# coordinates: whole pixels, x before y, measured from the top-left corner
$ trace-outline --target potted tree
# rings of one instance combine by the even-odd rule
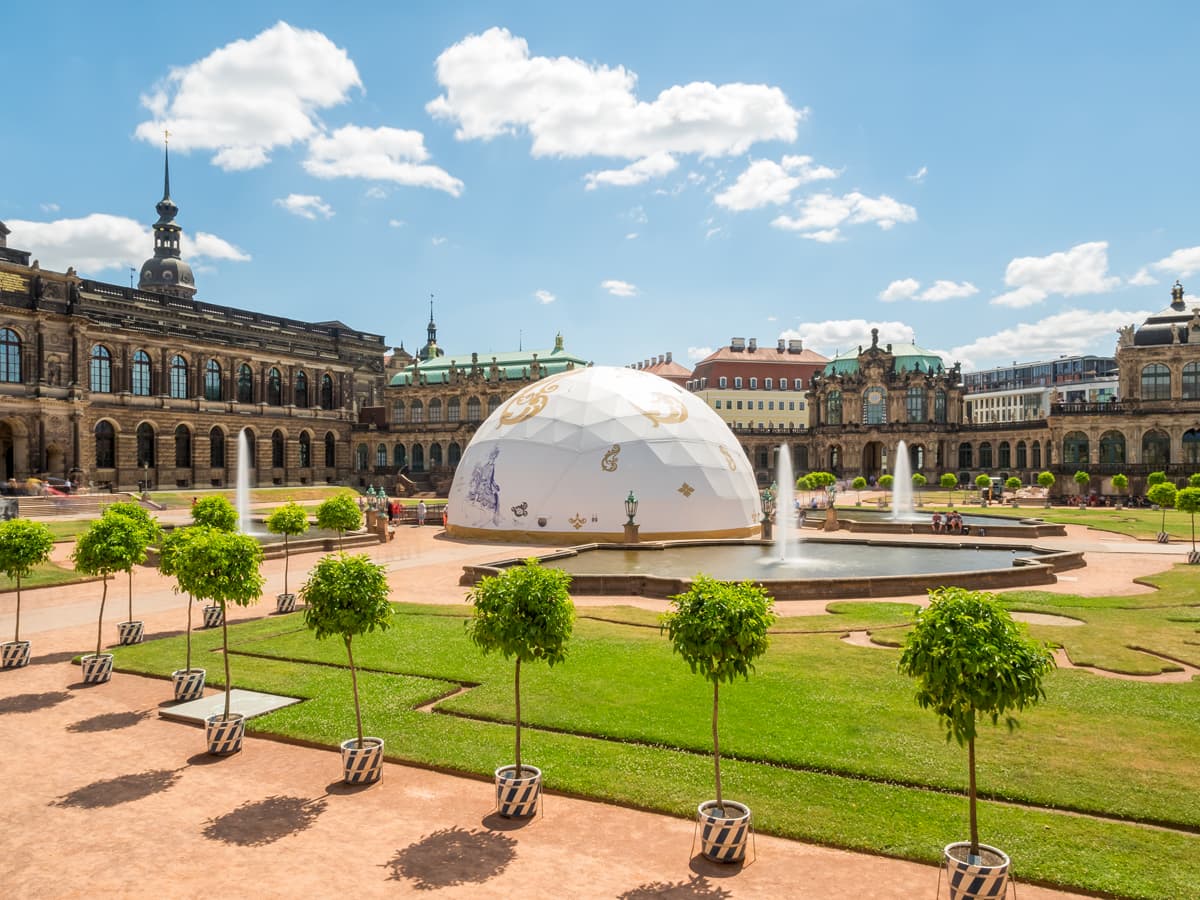
[[[192,504],[192,515],[194,524],[229,533],[236,532],[238,525],[238,514],[233,505],[222,495],[212,495]],[[212,628],[222,624],[223,616],[222,607],[215,603],[202,608],[202,624],[204,628]]]
[[[1077,470],[1073,477],[1078,487],[1081,508],[1086,505],[1087,490],[1090,483],[1090,474],[1084,470]]]
[[[1196,488],[1200,488],[1200,472],[1189,475],[1188,482],[1188,487]]]
[[[28,664],[30,656],[30,642],[20,640],[21,580],[31,574],[34,568],[48,560],[53,546],[53,537],[45,524],[25,519],[17,518],[0,522],[0,572],[16,582],[16,615],[13,641],[0,644],[0,668],[19,668]]]
[[[1022,483],[1019,477],[1011,476],[1005,482],[1005,487],[1012,495],[1011,504],[1013,508],[1017,508],[1018,504],[1016,496],[1016,492],[1021,488]]]
[[[925,475],[919,472],[912,474],[912,484],[918,493],[917,503],[918,507],[923,506],[923,501],[921,491],[926,485],[928,481]]]
[[[205,668],[192,668],[192,616],[193,596],[187,592],[187,625],[185,643],[186,649],[185,668],[172,673],[175,700],[183,702],[196,699],[203,695],[206,675]],[[160,547],[159,568],[162,575],[177,576],[178,552],[186,541],[207,529],[206,525],[172,529],[164,538]],[[177,579],[175,590],[178,594],[182,590]]]
[[[495,769],[497,811],[503,817],[522,817],[536,814],[543,774],[539,768],[523,764],[521,754],[520,672],[522,662],[546,661],[551,667],[564,659],[574,620],[574,607],[569,594],[570,575],[559,570],[540,567],[536,559],[527,559],[523,565],[510,568],[499,575],[483,577],[467,597],[473,605],[472,617],[466,622],[467,637],[487,655],[496,650],[507,660],[514,658],[515,738],[514,764]]]
[[[746,805],[724,799],[722,792],[718,724],[720,683],[748,677],[754,669],[754,660],[765,652],[768,643],[767,631],[773,623],[772,600],[760,586],[748,581],[738,583],[724,582],[698,575],[688,592],[670,597],[672,609],[662,617],[662,627],[671,642],[673,652],[679,653],[692,670],[713,683],[712,726],[716,799],[700,803],[697,810],[701,829],[702,854],[718,862],[739,862],[744,859],[752,812]]]
[[[307,512],[295,502],[288,502],[277,509],[268,517],[265,524],[268,532],[283,535],[285,563],[283,593],[277,595],[277,612],[284,613],[292,612],[295,607],[295,594],[288,592],[288,569],[290,553],[288,543],[288,537],[305,533],[309,527]]]
[[[102,580],[102,595],[98,623],[96,652],[82,657],[83,681],[91,684],[107,682],[111,676],[113,656],[102,652],[102,640],[103,620],[109,577],[119,571],[125,571],[134,564],[140,544],[141,536],[136,523],[121,515],[102,515],[78,538],[72,556],[76,570],[86,575],[100,576]]]
[[[1200,555],[1196,548],[1195,525],[1195,515],[1200,509],[1200,487],[1190,486],[1178,491],[1175,496],[1174,504],[1176,509],[1188,514],[1191,518],[1192,548],[1188,558],[1188,564],[1200,564]]]
[[[894,476],[890,474],[884,474],[879,478],[878,483],[881,488],[886,492],[890,492],[894,484]],[[890,495],[887,500],[887,505],[890,505],[891,500]],[[885,505],[882,500],[880,505]]]
[[[1169,536],[1165,530],[1165,514],[1166,510],[1174,507],[1176,502],[1177,490],[1174,484],[1164,480],[1150,487],[1147,496],[1150,501],[1162,511],[1160,530],[1156,537],[1158,543],[1169,543]]]
[[[949,492],[949,500],[948,507],[953,508],[954,504],[953,497],[953,493],[958,484],[957,476],[953,473],[945,473],[940,476],[939,483],[941,487]]]
[[[975,485],[980,492],[981,500],[981,505],[986,507],[989,501],[991,492],[991,477],[981,472],[974,480]]]
[[[969,842],[950,843],[944,849],[952,899],[1003,898],[1007,888],[1009,858],[1001,851],[978,841],[975,742],[980,719],[990,719],[994,726],[1002,716],[1011,730],[1016,723],[1009,713],[1020,711],[1044,698],[1043,678],[1056,666],[1048,646],[1030,639],[993,595],[954,587],[930,590],[930,606],[916,612],[916,623],[905,643],[899,662],[899,672],[918,679],[917,704],[934,712],[946,730],[948,740],[952,738],[968,750]]]
[[[866,478],[862,476],[858,476],[852,480],[851,486],[856,492],[856,506],[861,506],[861,491],[867,487],[867,482]]]
[[[376,782],[382,774],[384,740],[374,737],[364,738],[356,670],[351,642],[355,636],[388,628],[393,610],[387,599],[390,590],[384,566],[372,564],[366,555],[348,557],[327,555],[314,567],[301,591],[305,601],[304,620],[307,627],[313,630],[318,641],[332,635],[341,637],[345,645],[352,679],[357,738],[343,741],[341,747],[344,783],[363,784]]]
[[[1050,491],[1056,480],[1054,475],[1049,471],[1042,471],[1037,477],[1037,484],[1046,490],[1045,499],[1045,506],[1047,509],[1051,507]]]
[[[224,680],[225,696],[223,713],[206,718],[206,737],[209,754],[226,755],[240,751],[245,729],[245,716],[231,711],[231,681],[226,606],[231,603],[247,607],[260,597],[264,581],[260,571],[263,555],[261,547],[251,536],[202,527],[177,547],[173,565],[175,576],[181,589],[199,599],[212,601],[221,608],[222,642],[225,676]]]
[[[344,532],[360,529],[363,520],[361,511],[352,495],[345,493],[327,499],[318,506],[316,512],[317,526],[322,529],[336,531],[338,535],[338,550],[342,551],[342,537]]]
[[[1116,508],[1121,509],[1123,505],[1122,501],[1124,493],[1128,486],[1129,480],[1127,476],[1122,473],[1118,473],[1112,477],[1112,484],[1114,489],[1118,494],[1117,504]]]
[[[134,566],[145,562],[148,547],[162,539],[162,530],[157,521],[136,502],[123,501],[111,504],[105,509],[103,515],[120,515],[126,517],[134,526],[135,544],[131,547],[132,557],[126,569],[128,581],[128,620],[118,624],[119,638],[119,645],[130,645],[140,643],[143,637],[143,622],[134,620],[132,605],[132,574]]]

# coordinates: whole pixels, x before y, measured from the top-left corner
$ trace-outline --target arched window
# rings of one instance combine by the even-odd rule
[[[405,420],[405,407],[404,402],[400,400],[396,400],[393,404],[392,411],[392,419],[393,423],[402,424]]]
[[[387,467],[389,456],[387,448],[385,444],[381,443],[377,445],[375,457],[375,468],[382,469]]]
[[[1012,466],[1011,457],[1011,449],[1009,441],[1003,441],[998,444],[997,455],[997,466],[1002,469],[1006,469]]]
[[[1141,400],[1165,400],[1170,399],[1170,372],[1167,366],[1155,363],[1148,365],[1142,370],[1141,381]]]
[[[927,416],[926,392],[924,388],[918,387],[909,387],[906,393],[906,409],[907,421],[911,423],[925,423]]]
[[[136,456],[136,466],[156,468],[155,449],[155,433],[152,424],[143,422],[137,427],[136,438],[137,445]]]
[[[959,469],[965,470],[973,468],[973,449],[971,443],[967,442],[963,442],[959,444],[958,453],[958,465]]]
[[[0,382],[17,383],[21,382],[21,342],[19,336],[11,329],[5,328],[0,330]]]
[[[356,447],[355,458],[355,467],[356,471],[366,471],[368,468],[368,461],[369,451],[366,443],[361,443]]]
[[[403,444],[398,444],[394,447],[393,454],[393,464],[398,470],[406,464],[406,449]]]
[[[467,420],[470,422],[479,422],[481,418],[481,405],[478,397],[473,396],[468,398],[467,405]]]
[[[279,369],[272,367],[268,372],[267,404],[273,406],[278,406],[282,405],[282,381]]]
[[[440,423],[442,420],[442,404],[440,399],[435,398],[430,401],[428,411],[428,421],[431,423]]]
[[[421,444],[415,444],[412,446],[411,457],[412,461],[411,468],[413,472],[424,472],[424,452]]]
[[[501,397],[493,395],[488,398],[488,414],[489,416],[499,408],[502,402]]]
[[[1088,465],[1090,458],[1089,440],[1083,432],[1076,431],[1067,434],[1063,441],[1063,465]]]
[[[863,407],[862,420],[865,425],[881,425],[887,422],[886,408],[887,404],[887,392],[880,387],[876,386],[867,389],[863,395]]]
[[[989,441],[980,442],[978,454],[979,460],[979,468],[984,469],[989,469],[993,468],[992,447]]]
[[[222,397],[222,376],[220,364],[216,360],[210,359],[205,365],[204,396],[205,401],[220,401]]]
[[[447,459],[449,467],[456,467],[461,459],[461,447],[455,442],[449,443]]]
[[[150,396],[152,392],[152,363],[149,354],[144,350],[139,349],[133,354],[131,377],[131,390],[134,396]]]
[[[271,440],[272,450],[272,467],[277,468],[282,468],[285,464],[285,442],[283,433],[279,430],[275,430],[272,434]]]
[[[170,362],[169,397],[176,399],[187,399],[189,395],[188,388],[188,363],[181,355],[175,355]]]
[[[419,400],[412,400],[410,407],[410,419],[412,423],[419,424],[424,422],[424,411],[422,402]]]
[[[102,420],[95,426],[96,468],[101,469],[114,468],[116,455],[116,437],[114,427],[111,422]]]
[[[1141,462],[1153,470],[1168,465],[1170,461],[1170,440],[1168,435],[1164,432],[1156,430],[1150,430],[1143,435]]]
[[[934,399],[934,423],[943,424],[947,422],[947,396],[944,390],[939,389],[935,392]]]
[[[294,405],[300,408],[307,408],[309,404],[308,389],[308,380],[305,372],[301,371],[295,375],[295,383],[294,394],[295,398]]]
[[[1124,435],[1120,431],[1111,430],[1104,432],[1101,436],[1099,444],[1099,463],[1113,465],[1124,464],[1126,460]]]
[[[825,424],[832,425],[839,425],[843,424],[842,417],[842,397],[840,391],[830,391],[826,397],[826,417]]]
[[[1183,433],[1182,440],[1183,461],[1185,465],[1195,466],[1200,465],[1200,430],[1195,429],[1191,429]]]
[[[334,408],[334,389],[332,377],[327,373],[322,376],[321,385],[321,399],[320,401],[322,409],[330,410]]]
[[[450,423],[457,423],[460,419],[460,400],[456,397],[452,397],[447,403],[446,420]]]
[[[187,427],[181,424],[176,428],[174,437],[175,449],[175,468],[190,468],[192,459],[191,440],[191,432]]]
[[[239,368],[237,382],[237,402],[242,403],[254,403],[254,379],[253,372],[250,366],[246,364],[242,364]]]
[[[1016,449],[1016,468],[1021,469],[1027,468],[1028,459],[1026,442],[1022,440],[1017,442]]]
[[[1185,365],[1182,371],[1182,398],[1186,400],[1193,400],[1200,399],[1200,363],[1193,362]]]
[[[311,439],[308,432],[301,432],[298,442],[299,452],[299,464],[300,468],[311,468]]]
[[[225,451],[225,436],[223,431],[218,427],[213,427],[210,432],[209,436],[210,448],[210,467],[215,468],[224,468],[226,456]]]
[[[111,393],[112,389],[111,377],[112,373],[112,356],[107,347],[97,344],[92,349],[89,372],[89,387],[92,392]]]
[[[436,442],[430,445],[429,458],[429,463],[431,468],[436,468],[442,466],[442,448],[440,444]]]
[[[1040,469],[1042,466],[1040,441],[1035,440],[1032,444],[1031,449],[1031,467],[1035,469]]]
[[[336,468],[336,438],[332,432],[327,432],[324,439],[325,449],[325,468]]]
[[[840,471],[840,464],[841,452],[840,447],[835,445],[829,448],[829,469],[831,473],[838,474]]]

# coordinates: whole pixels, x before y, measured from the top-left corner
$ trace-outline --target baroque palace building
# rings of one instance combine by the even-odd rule
[[[199,301],[191,267],[181,257],[177,208],[170,196],[169,161],[164,164],[164,189],[154,229],[154,255],[142,265],[137,289],[41,269],[31,252],[7,247],[8,229],[0,222],[0,481],[47,474],[99,489],[222,487],[236,483],[238,434],[247,435],[252,484],[298,484],[348,481],[353,469],[351,430],[359,409],[379,403],[383,389],[384,338],[333,322],[310,323]]]

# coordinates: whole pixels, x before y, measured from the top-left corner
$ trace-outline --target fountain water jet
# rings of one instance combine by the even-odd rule
[[[897,444],[892,497],[892,509],[891,518],[895,521],[912,521],[918,518],[913,506],[911,465],[906,442],[902,440]]]
[[[244,534],[251,534],[250,503],[249,495],[251,463],[248,438],[245,428],[238,432],[237,453],[237,475],[235,499],[238,518],[238,531]]]
[[[792,534],[796,524],[795,481],[789,446],[785,443],[780,446],[777,464],[777,476],[778,494],[776,500],[776,527],[777,531],[776,546],[779,562],[786,562],[791,557],[792,545]]]

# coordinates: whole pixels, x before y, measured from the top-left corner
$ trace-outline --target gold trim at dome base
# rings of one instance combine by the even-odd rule
[[[624,532],[573,532],[531,531],[504,529],[488,529],[450,524],[446,528],[447,535],[456,538],[494,542],[579,545],[582,541],[589,543],[626,543]],[[674,532],[641,532],[640,542],[720,539],[731,538],[756,538],[761,536],[761,525],[757,524],[736,528],[700,531]]]

